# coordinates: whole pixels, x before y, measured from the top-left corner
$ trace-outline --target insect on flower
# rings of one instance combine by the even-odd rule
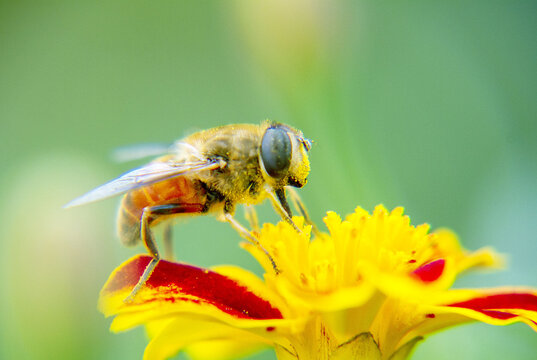
[[[261,247],[256,238],[233,217],[236,204],[257,204],[269,196],[275,209],[285,220],[293,225],[290,208],[286,199],[285,186],[299,187],[305,186],[310,169],[308,155],[311,142],[303,136],[301,131],[280,123],[265,122],[260,125],[227,125],[195,133],[174,143],[168,153],[141,167],[130,171],[70,202],[65,207],[72,207],[100,200],[117,195],[124,194],[118,213],[117,224],[118,234],[123,244],[130,246],[143,242],[152,258],[136,286],[127,300],[131,300],[148,279],[160,258],[151,228],[158,223],[180,215],[216,214],[220,220],[229,222],[243,237]],[[164,231],[164,243],[170,244],[170,231]],[[267,251],[261,248],[271,259]]]

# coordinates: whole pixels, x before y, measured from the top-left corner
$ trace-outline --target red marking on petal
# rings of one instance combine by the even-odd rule
[[[281,312],[266,300],[258,296],[245,287],[233,280],[215,272],[193,266],[161,260],[144,286],[158,290],[158,297],[151,299],[146,302],[161,301],[174,302],[185,301],[210,304],[231,315],[242,318],[267,319],[283,318]],[[131,288],[136,285],[147,265],[151,260],[151,256],[140,256],[127,263],[117,270],[104,289],[103,293],[109,293],[126,288]]]
[[[149,256],[140,256],[130,260],[129,262],[119,267],[110,279],[103,290],[103,292],[112,292],[120,290],[126,287],[134,287],[137,283],[150,260]]]
[[[477,310],[480,312],[484,314],[493,318],[504,320],[510,319],[516,317],[517,315],[505,312],[498,311],[482,310]]]
[[[407,262],[410,264],[416,263],[417,260],[413,259],[412,259]]]
[[[271,332],[275,330],[275,327],[271,326],[269,327],[267,327],[266,330],[267,332]]]
[[[519,309],[533,311],[537,311],[537,295],[529,293],[508,293],[506,294],[498,294],[480,297],[461,302],[450,304],[447,306],[466,308],[478,311],[497,318],[503,318],[508,312],[497,311],[503,309]],[[512,318],[517,315],[509,314]]]
[[[433,313],[430,313],[425,315],[426,318],[430,318],[432,319],[436,317],[437,316]]]
[[[445,267],[445,259],[439,259],[434,261],[427,263],[414,270],[412,274],[413,274],[419,279],[424,282],[432,282],[438,279],[442,274]]]

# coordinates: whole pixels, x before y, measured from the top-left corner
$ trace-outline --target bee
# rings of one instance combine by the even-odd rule
[[[129,246],[143,242],[152,258],[139,281],[129,296],[130,300],[148,279],[161,257],[156,245],[152,229],[155,225],[181,215],[196,215],[215,214],[219,220],[227,221],[244,237],[260,247],[256,238],[233,217],[237,204],[256,205],[268,197],[282,218],[294,226],[291,218],[292,214],[286,198],[285,188],[289,186],[299,188],[306,184],[310,168],[308,153],[311,147],[311,141],[305,138],[301,131],[284,124],[266,121],[259,125],[249,124],[227,125],[198,132],[174,143],[167,153],[143,166],[130,171],[70,202],[65,207],[77,206],[123,194],[117,217],[117,232],[122,243]],[[170,241],[170,231],[165,231],[165,243]],[[267,251],[262,249],[269,257],[276,272],[277,268]]]

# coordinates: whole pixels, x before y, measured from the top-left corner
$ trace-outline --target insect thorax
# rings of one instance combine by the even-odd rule
[[[226,162],[226,166],[222,169],[218,169],[205,172],[199,174],[200,180],[206,184],[208,189],[216,191],[223,195],[225,199],[233,203],[258,203],[262,198],[264,181],[260,169],[258,157],[259,135],[246,132],[231,135],[225,133],[221,134],[217,134],[210,139],[206,139],[204,146],[204,155],[208,158],[218,158],[222,159]]]

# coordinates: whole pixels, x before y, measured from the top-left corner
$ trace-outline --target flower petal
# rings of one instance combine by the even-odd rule
[[[412,272],[408,274],[392,274],[380,270],[371,264],[364,263],[360,265],[361,273],[363,277],[368,283],[373,284],[376,288],[387,296],[417,303],[423,302],[436,304],[435,299],[442,296],[452,283],[456,277],[456,270],[452,260],[448,258],[434,261],[418,268],[417,272]]]
[[[410,339],[407,335],[408,331],[426,319],[421,306],[417,304],[404,301],[392,298],[388,298],[384,302],[371,326],[370,330],[380,347],[382,354],[393,354],[407,343],[415,338],[419,338],[421,334],[414,334]]]
[[[447,304],[453,311],[471,318],[496,325],[504,325],[516,322],[524,322],[537,331],[537,292],[528,292],[515,290],[508,292],[489,292],[477,293],[476,296],[468,299]]]
[[[520,289],[495,289],[478,292],[473,290],[456,290],[448,292],[444,295],[451,299],[446,305],[438,306],[422,306],[413,310],[414,323],[402,339],[403,342],[416,336],[423,336],[445,328],[451,326],[474,320],[480,321],[494,325],[506,325],[516,322],[524,322],[537,331],[537,293],[533,291],[524,291]]]
[[[294,314],[290,310],[286,301],[282,298],[280,294],[274,291],[266,285],[264,281],[251,272],[236,266],[228,266],[220,265],[212,268],[213,271],[235,281],[243,286],[247,287],[252,292],[258,296],[268,301],[271,305],[279,310],[286,319],[292,318]]]
[[[107,315],[118,315],[113,324],[112,329],[118,331],[158,318],[180,312],[204,314],[221,318],[241,320],[260,320],[279,319],[283,318],[280,310],[239,282],[212,271],[183,264],[174,263],[162,260],[158,264],[143,288],[139,292],[132,302],[125,303],[124,300],[135,285],[151,259],[150,255],[135,256],[123,264],[114,271],[102,290],[99,304],[101,311]]]
[[[445,266],[445,259],[437,259],[439,260],[432,261],[428,263],[421,266],[413,271],[413,276],[414,275],[420,280],[425,283],[431,282],[437,280],[442,274],[444,270]]]
[[[186,348],[185,351],[189,356],[189,358],[199,360],[225,360],[241,358],[252,354],[263,349],[269,347],[269,345],[259,342],[258,339],[251,339],[248,337],[234,337],[230,339],[220,339],[197,342]]]
[[[450,230],[443,228],[435,230],[436,241],[433,244],[435,250],[435,255],[439,257],[449,257],[453,259],[459,273],[475,268],[484,268],[501,269],[504,265],[504,260],[502,256],[489,247],[482,248],[475,251],[468,251],[462,247],[456,235]]]
[[[144,360],[159,360],[166,359],[176,354],[181,350],[193,345],[202,343],[206,346],[212,341],[224,342],[234,350],[240,349],[245,355],[247,351],[253,351],[269,344],[269,342],[261,337],[244,330],[225,324],[197,317],[182,316],[178,317],[171,321],[157,334],[152,339],[146,348],[144,355]],[[208,347],[205,352],[196,351],[196,348],[191,349],[191,354],[194,359],[207,359],[204,354],[213,353],[211,359],[224,359],[229,358],[225,352],[222,352],[222,346],[217,353],[214,347]],[[236,356],[237,352],[232,353]]]
[[[274,286],[277,290],[286,300],[296,308],[300,308],[305,310],[309,310],[325,312],[329,312],[362,306],[375,294],[375,288],[372,284],[364,282],[354,287],[341,288],[333,292],[325,294],[312,292],[308,292],[294,286],[285,278],[276,278],[274,281]]]
[[[388,299],[380,310],[372,327],[373,333],[378,339],[379,343],[383,345],[382,350],[384,352],[398,351],[408,344],[415,340],[434,332],[451,326],[471,321],[472,319],[453,312],[440,311],[438,307],[433,306],[420,303],[410,303],[403,301],[392,299]]]

